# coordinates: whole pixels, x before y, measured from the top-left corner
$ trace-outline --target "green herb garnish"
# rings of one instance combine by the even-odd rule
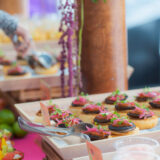
[[[147,93],[151,91],[152,90],[148,87],[145,87],[143,90],[144,93]]]
[[[115,122],[113,121],[117,119],[118,118],[114,117],[111,119],[111,123]]]

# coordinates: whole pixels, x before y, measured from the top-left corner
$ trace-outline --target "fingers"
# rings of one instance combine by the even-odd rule
[[[19,45],[14,44],[16,51],[24,55],[27,53],[31,45],[31,39],[27,31],[23,28],[19,26],[18,27],[15,33],[19,38],[20,36],[22,40],[19,44]]]

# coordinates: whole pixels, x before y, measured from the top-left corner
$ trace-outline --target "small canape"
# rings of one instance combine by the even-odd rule
[[[50,117],[52,114],[53,113],[59,108],[59,106],[55,104],[50,104],[47,106],[49,113]],[[44,122],[43,121],[42,113],[40,109],[36,114],[34,121],[40,123]]]
[[[120,92],[121,91],[117,89],[116,91],[112,92],[112,94],[108,96],[105,100],[105,103],[108,104],[113,104],[118,101],[122,101],[127,99],[128,96],[127,95]]]
[[[158,117],[154,115],[154,113],[147,108],[142,108],[136,107],[135,109],[127,113],[127,114],[129,118],[138,128],[142,130],[143,129],[150,129],[154,127],[158,124]]]
[[[83,107],[81,112],[79,116],[79,118],[83,121],[87,123],[93,123],[93,121],[94,117],[100,113],[100,112],[105,111],[105,107],[99,103],[96,104],[94,103],[90,104],[87,104]]]
[[[40,75],[52,75],[57,73],[59,69],[59,64],[55,64],[49,68],[37,67],[35,68],[35,72]]]
[[[20,66],[16,66],[18,65],[14,66],[9,69],[8,70],[5,76],[6,79],[20,78],[25,77],[30,77],[30,73],[25,70]]]
[[[156,114],[154,115],[160,116],[160,98],[158,98],[154,100],[149,102],[149,108]]]
[[[117,111],[121,116],[125,116],[126,115],[128,111],[135,109],[136,105],[135,103],[130,101],[124,100],[125,101],[120,101],[116,103],[115,107],[115,111]]]
[[[58,121],[56,120],[62,120],[70,117],[70,116],[73,114],[69,111],[62,110],[58,108],[53,112],[51,113],[50,118],[52,120],[56,122]]]
[[[28,65],[27,60],[26,62],[25,58],[22,57],[24,56],[18,55],[17,58],[17,64],[20,65],[24,65],[22,66],[26,65],[24,66]]]
[[[4,57],[0,57],[0,65],[4,66],[3,67],[3,71],[5,74],[10,67],[11,67],[13,62],[10,60],[9,60],[3,56]]]
[[[82,123],[82,121],[80,119],[72,117],[70,117],[68,118],[59,120],[57,119],[56,127],[65,128],[69,128],[75,125]]]
[[[31,65],[37,74],[44,75],[51,75],[56,74],[59,70],[59,63],[57,63],[57,61],[54,57],[52,60],[52,66],[49,68],[44,68],[44,66],[42,66],[40,62],[38,57],[31,56],[29,60],[30,65]]]
[[[92,122],[96,125],[97,124],[105,126],[109,124],[110,124],[111,120],[111,119],[116,118],[118,118],[119,115],[117,113],[111,112],[102,112],[100,113],[95,117],[93,121],[95,122]]]
[[[110,132],[105,130],[101,128],[95,128],[97,127],[91,128],[87,127],[86,126],[87,130],[83,132],[85,134],[89,136],[91,140],[91,141],[105,139],[109,138],[111,133]]]
[[[145,88],[142,93],[141,91],[138,95],[137,97],[136,95],[136,101],[139,102],[146,102],[152,100],[158,96],[159,96],[160,93],[155,91],[151,91],[149,88]]]
[[[86,97],[88,96],[82,93],[81,94],[81,95],[76,98],[72,103],[69,109],[73,114],[74,115],[77,117],[80,115],[82,107],[88,103],[90,102],[88,98]]]
[[[112,125],[111,123],[108,127],[111,132],[111,135],[114,137],[119,136],[123,136],[135,134],[138,134],[139,130],[135,125],[135,124],[126,119],[120,118],[122,119],[118,118],[113,118],[112,121]]]

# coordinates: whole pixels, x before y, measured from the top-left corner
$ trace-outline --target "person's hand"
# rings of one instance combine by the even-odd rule
[[[30,35],[23,27],[19,26],[18,25],[17,29],[14,34],[18,36],[16,37],[21,39],[20,42],[21,43],[14,42],[13,40],[13,36],[11,37],[13,44],[15,48],[18,53],[22,54],[22,56],[26,54],[28,51],[31,45],[31,39]]]

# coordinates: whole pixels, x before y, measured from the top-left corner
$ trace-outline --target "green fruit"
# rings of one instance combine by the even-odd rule
[[[18,122],[15,122],[13,125],[13,132],[16,137],[20,138],[24,137],[27,133],[26,131],[22,130],[19,126]]]
[[[7,130],[12,133],[13,133],[13,131],[12,127],[7,124],[3,123],[5,124],[0,124],[0,130]]]
[[[12,111],[11,111],[7,109],[4,109],[0,111],[0,124],[4,124],[2,123],[9,124],[13,124],[15,121],[15,117]]]

